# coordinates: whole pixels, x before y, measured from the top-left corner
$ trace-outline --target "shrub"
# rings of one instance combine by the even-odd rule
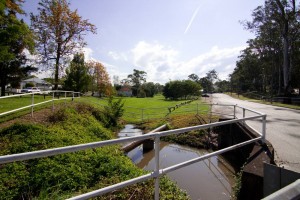
[[[143,170],[137,168],[131,161],[120,149],[119,145],[109,146],[53,156],[45,158],[36,159],[0,165],[0,199],[63,199],[86,192],[133,178],[143,174]],[[99,141],[113,138],[112,132],[101,125],[90,112],[85,112],[82,105],[78,107],[76,104],[72,107],[59,110],[53,114],[57,117],[48,125],[18,124],[13,125],[0,131],[0,155],[4,155],[38,150]],[[153,180],[128,187],[100,198],[102,199],[140,199],[149,197],[153,198]],[[172,196],[178,199],[187,199],[185,194],[167,179],[162,178],[161,187],[162,194],[161,199],[168,199]],[[115,104],[111,103],[113,108],[117,110],[114,106],[120,109],[120,100]],[[119,116],[121,111],[115,111],[114,116]],[[59,121],[60,117],[64,121]]]
[[[107,128],[117,127],[118,123],[118,121],[122,116],[124,112],[124,101],[123,103],[122,99],[119,99],[115,101],[114,101],[113,97],[109,97],[108,102],[108,107],[107,105],[104,109],[103,115],[103,119],[102,120],[104,121]]]
[[[120,166],[125,158],[118,146],[111,146],[100,148],[59,155],[56,156],[13,163],[2,165],[0,169],[0,196],[6,199],[16,199],[20,198],[31,199],[45,193],[51,196],[52,192],[62,194],[66,192],[75,191],[93,186],[103,179],[109,179],[109,176],[118,175],[118,173],[131,175],[133,167],[127,163],[128,168]],[[57,147],[104,140],[112,138],[112,133],[103,127],[90,115],[80,115],[73,109],[63,109],[56,112],[60,114],[54,116],[64,116],[64,122],[54,120],[52,125],[45,127],[40,125],[24,124],[17,124],[5,129],[0,132],[0,155],[4,155]]]

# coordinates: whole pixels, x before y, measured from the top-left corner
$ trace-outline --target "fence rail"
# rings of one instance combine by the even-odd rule
[[[0,102],[1,100],[1,99],[5,99],[18,97],[27,96],[31,95],[31,104],[29,105],[18,108],[8,111],[0,113],[0,117],[5,115],[9,114],[22,110],[26,109],[31,108],[31,116],[33,116],[34,108],[36,106],[52,102],[52,110],[54,110],[54,101],[72,99],[81,97],[80,96],[80,92],[66,91],[56,90],[53,90],[49,91],[45,91],[28,93],[20,94],[13,95],[0,97]],[[35,103],[34,100],[35,95],[44,95],[44,97],[45,99],[45,96],[51,94],[52,92],[52,98],[53,99],[44,101],[37,103]],[[58,94],[58,99],[55,99],[55,94]],[[63,98],[59,98],[60,96],[60,94],[64,94]],[[69,96],[68,98],[67,94],[71,94],[70,98]]]
[[[122,182],[74,197],[70,198],[72,200],[78,200],[91,198],[108,193],[127,186],[145,181],[151,179],[155,179],[155,199],[159,200],[159,178],[163,175],[173,171],[206,159],[238,148],[258,141],[264,142],[266,131],[266,115],[262,113],[242,107],[235,105],[228,105],[212,104],[211,107],[216,106],[228,106],[233,108],[233,114],[234,118],[230,120],[220,122],[216,122],[208,124],[189,127],[172,130],[155,132],[139,136],[115,139],[90,143],[69,146],[44,150],[8,155],[0,156],[0,164],[8,163],[51,156],[78,151],[110,145],[136,141],[147,139],[154,139],[155,161],[155,169],[150,173]],[[261,132],[254,130],[258,135],[258,137],[220,150],[171,166],[166,168],[160,169],[159,164],[160,159],[159,156],[160,141],[161,137],[188,132],[194,130],[206,129],[223,125],[241,122],[244,123],[248,120],[258,119],[261,118],[262,128]],[[243,113],[242,118],[237,118],[236,111],[238,109],[242,109]],[[245,117],[245,112],[247,111],[255,114],[255,116]]]

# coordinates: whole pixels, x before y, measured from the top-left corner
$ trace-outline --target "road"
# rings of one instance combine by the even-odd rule
[[[275,161],[277,165],[282,166],[287,169],[290,169],[294,171],[300,172],[300,111],[291,109],[262,104],[258,103],[235,99],[225,94],[212,94],[210,98],[209,98],[212,103],[227,104],[235,104],[251,109],[255,110],[262,113],[267,114],[266,134],[266,138],[273,146],[275,150]],[[247,123],[258,131],[262,130],[261,120],[257,120],[248,122]],[[242,116],[242,110],[237,110],[238,116]],[[246,111],[246,117],[254,115]]]

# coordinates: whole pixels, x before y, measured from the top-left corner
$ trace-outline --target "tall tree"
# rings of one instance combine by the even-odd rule
[[[66,90],[70,90],[80,92],[86,92],[88,89],[89,84],[90,80],[90,77],[88,73],[88,69],[86,65],[85,66],[84,55],[83,53],[78,53],[76,54],[75,54],[73,59],[70,64],[70,65],[66,70],[66,78],[64,82],[64,86]]]
[[[33,53],[34,45],[33,36],[27,25],[23,21],[18,19],[16,15],[24,13],[21,8],[22,0],[1,0],[0,3],[0,74],[1,96],[5,96],[5,86],[10,83],[17,86],[23,77],[27,76],[27,72],[36,69],[30,66],[25,66],[27,60],[24,51],[26,49]]]
[[[209,92],[213,92],[214,91],[214,87],[213,86],[215,81],[218,80],[218,75],[215,69],[214,69],[207,72],[205,77],[200,78],[198,82],[200,83],[205,93]]]
[[[281,63],[281,69],[276,70],[278,72],[278,76],[279,92],[277,93],[281,93],[281,86],[284,90],[285,95],[290,95],[292,87],[296,87],[293,84],[298,82],[293,81],[292,73],[295,67],[300,68],[297,60],[299,56],[299,26],[300,28],[299,19],[299,5],[296,5],[296,0],[266,0],[263,6],[257,7],[252,14],[253,20],[249,22],[245,23],[247,29],[256,33],[255,41],[260,41],[260,51],[257,52],[260,56],[262,62],[269,65],[269,67],[262,67],[265,69],[273,67],[273,70],[270,70],[271,73],[275,71],[276,67],[276,63]],[[265,74],[266,77],[274,75],[272,74]],[[272,78],[271,89],[274,82]],[[272,59],[262,59],[267,57]],[[277,58],[278,62],[273,61]],[[278,55],[279,52],[282,55]]]
[[[145,71],[141,71],[136,69],[135,68],[133,74],[128,75],[128,79],[129,79],[132,85],[132,88],[133,96],[137,96],[138,92],[139,89],[142,84],[146,82],[146,77],[147,73]]]
[[[88,32],[96,33],[96,27],[92,24],[87,21],[89,20],[84,20],[78,15],[77,10],[73,11],[70,10],[70,3],[66,0],[41,0],[39,3],[39,14],[35,15],[31,12],[31,26],[36,36],[36,48],[41,58],[41,62],[46,63],[50,63],[50,65],[54,65],[54,77],[55,85],[54,89],[58,89],[58,81],[61,69],[64,67],[64,62],[66,62],[69,56],[75,54],[78,49],[84,47],[86,43],[83,38],[84,34]]]
[[[92,78],[92,92],[97,91],[101,97],[102,95],[111,96],[113,92],[112,88],[113,88],[110,81],[109,75],[106,70],[103,64],[99,62],[93,61],[89,61],[87,64],[89,68],[89,72]]]

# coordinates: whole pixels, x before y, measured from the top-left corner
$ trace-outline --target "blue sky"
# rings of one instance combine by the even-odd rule
[[[135,69],[147,71],[147,81],[157,82],[164,84],[170,80],[187,79],[190,74],[195,73],[201,78],[210,70],[214,69],[218,72],[221,79],[225,79],[234,69],[240,51],[246,47],[246,41],[255,36],[244,28],[238,21],[250,20],[252,11],[258,6],[263,5],[264,0],[183,0],[71,0],[71,10],[78,9],[78,14],[97,26],[97,35],[89,34],[84,37],[88,44],[85,48],[86,60],[91,59],[103,62],[111,78],[116,74],[121,79],[125,78]],[[24,5],[24,10],[28,13],[32,12],[36,14],[38,0],[27,0]]]

